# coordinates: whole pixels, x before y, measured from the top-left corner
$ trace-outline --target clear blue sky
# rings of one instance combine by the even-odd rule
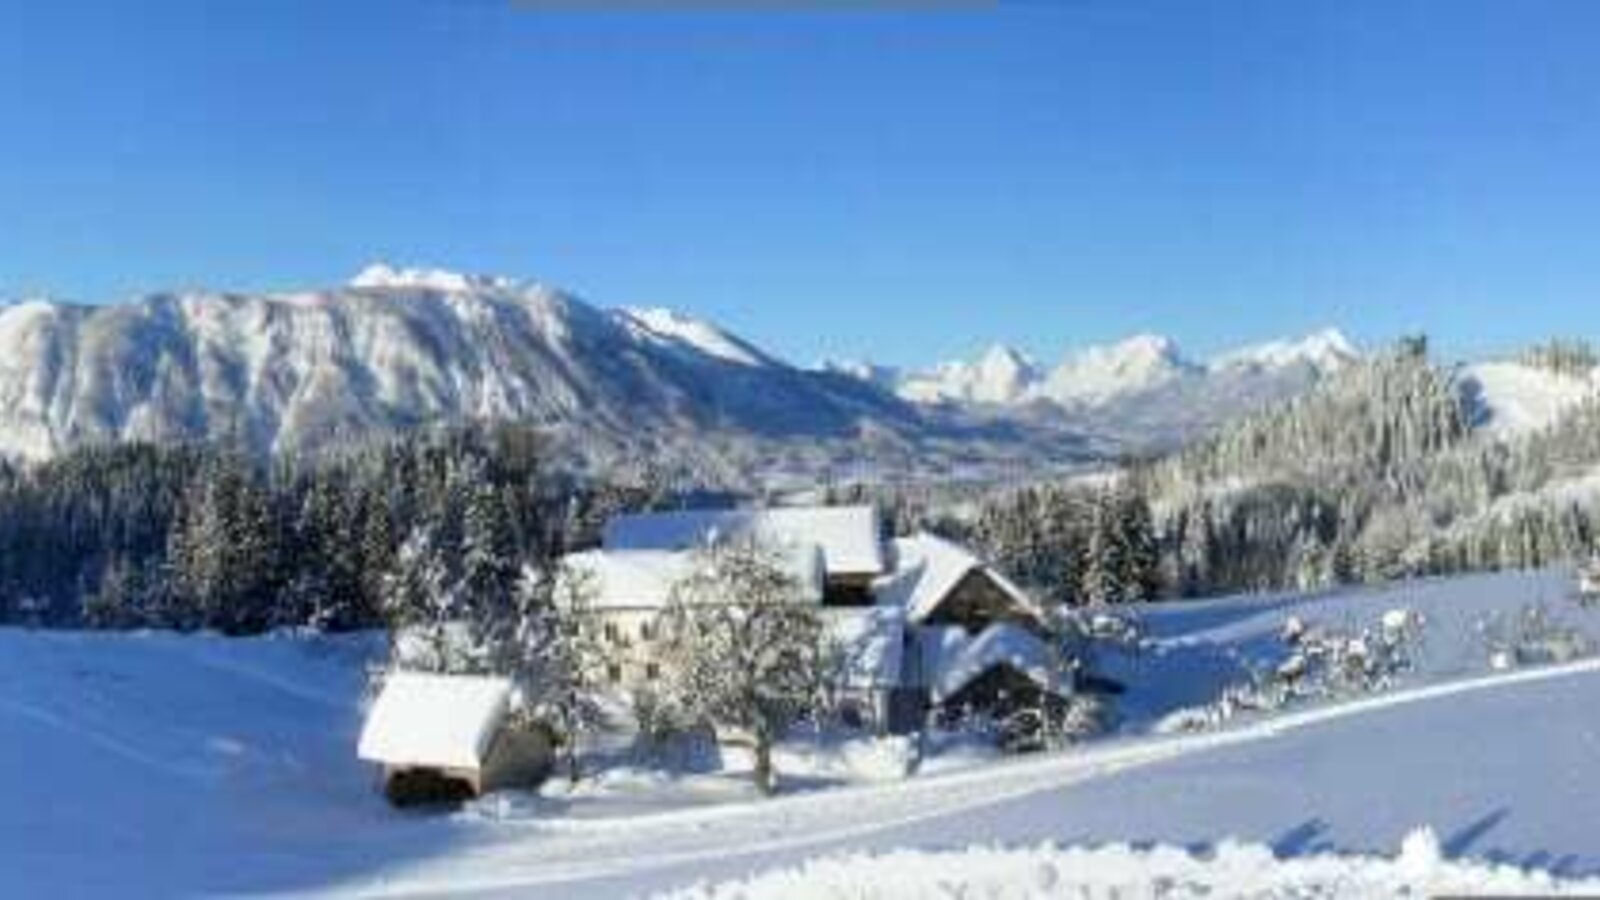
[[[521,12],[508,0],[394,0],[62,3],[0,0],[0,296],[43,292],[97,303],[164,286],[286,288],[339,282],[371,258],[536,277],[605,304],[662,304],[710,317],[803,363],[825,355],[920,363],[1004,338],[1049,359],[1069,346],[1156,329],[1201,352],[1332,323],[1367,341],[1422,327],[1448,347],[1470,354],[1557,332],[1600,335],[1600,2],[1022,0],[986,11],[927,13]]]

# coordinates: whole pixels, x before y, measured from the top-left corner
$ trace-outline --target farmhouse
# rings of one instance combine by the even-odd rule
[[[511,680],[501,677],[430,674],[400,671],[389,673],[363,727],[357,756],[382,768],[386,794],[397,804],[464,799],[503,787],[531,786],[544,778],[551,764],[551,747],[547,736],[537,730],[516,730],[506,727],[512,691]]]
[[[603,680],[624,691],[645,688],[662,673],[654,648],[657,618],[669,599],[673,585],[690,570],[693,548],[719,539],[754,537],[783,551],[783,558],[806,603],[814,603],[839,657],[831,685],[847,720],[876,730],[899,733],[919,728],[931,712],[952,709],[1005,711],[1016,705],[1069,694],[1072,688],[1057,651],[1046,641],[1047,613],[1025,592],[965,548],[927,533],[886,541],[876,510],[868,506],[666,512],[618,517],[605,527],[602,548],[566,558],[567,577],[583,579],[607,659]]]
[[[697,510],[627,515],[611,520],[602,532],[605,551],[651,550],[685,552],[710,540],[751,538],[804,553],[812,547],[821,561],[823,604],[830,607],[873,605],[872,583],[886,570],[878,516],[872,506],[804,507],[746,510]]]

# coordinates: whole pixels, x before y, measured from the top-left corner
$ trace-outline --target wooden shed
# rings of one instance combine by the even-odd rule
[[[358,757],[381,767],[385,794],[398,805],[461,800],[504,788],[536,787],[548,774],[553,763],[552,741],[544,729],[508,727],[512,687],[509,678],[396,672],[388,675],[364,725],[358,749]]]

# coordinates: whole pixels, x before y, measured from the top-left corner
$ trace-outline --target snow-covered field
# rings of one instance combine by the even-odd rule
[[[495,797],[453,814],[397,813],[387,808],[353,751],[372,640],[0,632],[0,896],[163,896],[232,893],[383,895],[617,896],[685,889],[713,895],[904,896],[960,887],[995,896],[1143,896],[1164,885],[1171,896],[1197,895],[1207,888],[1269,896],[1363,896],[1448,891],[1545,892],[1600,871],[1600,662],[1494,672],[1478,624],[1540,600],[1566,625],[1600,636],[1600,614],[1573,604],[1563,573],[1474,577],[1328,595],[1244,598],[1154,610],[1145,617],[1153,643],[1140,657],[1116,662],[1133,686],[1123,735],[1060,754],[1005,759],[951,750],[912,778],[901,778],[904,745],[788,746],[779,764],[798,774],[787,797],[754,800],[733,764],[680,779],[624,768],[570,796],[554,786],[539,797]],[[1368,623],[1395,605],[1421,610],[1430,621],[1417,672],[1395,692],[1228,723],[1203,734],[1153,734],[1153,723],[1283,652],[1276,636],[1286,615],[1335,623]]]

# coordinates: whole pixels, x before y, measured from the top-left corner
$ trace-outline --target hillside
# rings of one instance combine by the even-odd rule
[[[1592,554],[1599,508],[1592,482],[1600,457],[1592,432],[1596,414],[1589,374],[1568,374],[1525,362],[1507,361],[1460,367],[1443,367],[1429,360],[1424,344],[1408,343],[1341,373],[1293,400],[1231,423],[1180,452],[1141,469],[1136,478],[1161,515],[1170,572],[1181,572],[1179,592],[1201,594],[1230,589],[1308,586],[1485,569],[1535,567]]]

